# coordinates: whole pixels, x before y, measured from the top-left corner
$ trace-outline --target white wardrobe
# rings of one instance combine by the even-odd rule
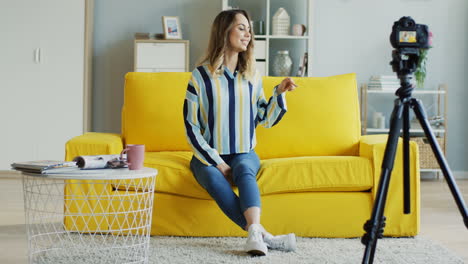
[[[0,112],[1,127],[0,132],[0,170],[9,170],[11,162],[44,159],[54,159],[63,160],[65,154],[64,147],[67,140],[84,132],[84,115],[85,11],[85,0],[64,1],[60,0],[19,0],[11,1],[1,0],[0,15],[0,87],[1,91]]]

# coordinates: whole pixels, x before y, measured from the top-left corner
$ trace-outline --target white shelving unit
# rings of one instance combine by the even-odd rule
[[[436,97],[436,109],[434,114],[438,116],[443,116],[443,127],[432,127],[432,130],[436,136],[441,148],[445,155],[447,140],[447,85],[443,84],[438,86],[438,90],[424,90],[416,89],[412,92],[413,96],[425,101],[424,95],[431,95]],[[374,128],[368,126],[369,100],[369,96],[376,95],[386,96],[388,100],[392,100],[397,97],[394,96],[395,91],[375,90],[368,89],[367,83],[361,86],[361,110],[362,134],[381,134],[390,132],[388,126],[384,128]],[[432,152],[424,141],[422,135],[424,135],[424,131],[420,128],[410,128],[411,140],[415,140],[420,147],[421,172],[440,172],[441,169],[428,167],[427,162],[433,156]],[[392,109],[387,109],[391,112]]]
[[[255,42],[265,41],[264,50],[260,50],[256,49],[256,54],[257,68],[265,70],[265,75],[273,75],[270,70],[276,50],[289,50],[291,58],[293,62],[293,69],[290,76],[296,76],[298,66],[300,63],[300,58],[306,51],[308,55],[307,59],[308,63],[307,71],[305,76],[309,76],[311,72],[312,36],[312,13],[314,0],[293,0],[289,1],[271,0],[222,0],[222,10],[226,10],[230,7],[244,9],[252,16],[252,21],[264,20],[266,35],[255,35]],[[278,7],[284,7],[291,17],[291,27],[295,24],[304,24],[306,28],[305,36],[284,35],[272,35],[272,18]],[[297,5],[301,5],[301,10],[305,11],[305,15],[297,15],[296,12],[290,12],[288,7],[294,9]],[[305,48],[301,49],[296,47],[298,41],[305,41]]]
[[[185,72],[189,71],[189,40],[167,40],[145,39],[134,39],[134,72]]]

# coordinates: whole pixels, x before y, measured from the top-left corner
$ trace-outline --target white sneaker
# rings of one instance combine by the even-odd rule
[[[296,246],[296,238],[294,233],[283,235],[274,236],[268,233],[266,234],[265,234],[263,238],[265,243],[267,244],[268,248],[277,250],[286,251],[296,251],[297,247]]]
[[[244,247],[245,251],[252,255],[257,256],[264,256],[267,254],[268,250],[267,246],[264,241],[263,238],[262,231],[262,227],[258,224],[251,224],[248,229],[248,236],[247,241]]]

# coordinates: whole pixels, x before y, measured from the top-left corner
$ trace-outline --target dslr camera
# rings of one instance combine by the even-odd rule
[[[411,17],[407,16],[408,17],[403,17],[394,23],[390,37],[391,44],[395,49],[392,53],[393,60],[389,63],[392,65],[393,71],[397,73],[399,77],[401,77],[411,74],[416,71],[419,58],[419,49],[424,48],[429,48],[430,44],[430,33],[427,25],[417,24]]]
[[[394,23],[390,37],[390,41],[392,45],[395,49],[408,48],[429,48],[429,30],[427,25],[417,24],[412,18],[408,16],[409,17],[403,17]]]

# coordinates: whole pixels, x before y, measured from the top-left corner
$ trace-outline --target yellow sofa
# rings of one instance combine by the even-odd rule
[[[363,225],[370,217],[378,183],[386,140],[386,135],[361,136],[359,105],[355,74],[346,74],[337,76],[314,78],[310,77],[294,78],[299,88],[287,94],[288,111],[277,125],[269,129],[258,127],[256,152],[261,159],[261,167],[257,177],[262,203],[262,224],[273,234],[295,232],[298,236],[317,237],[357,237],[364,234]],[[79,155],[114,154],[121,152],[124,144],[146,144],[145,166],[158,169],[154,202],[151,235],[199,236],[244,236],[245,232],[240,229],[225,216],[203,188],[198,185],[189,168],[189,164],[192,154],[185,136],[182,108],[190,73],[128,73],[125,78],[125,87],[121,134],[99,133],[88,133],[71,139],[66,145],[66,159],[70,160]],[[402,182],[402,149],[400,141],[391,181],[385,214],[388,218],[384,234],[388,236],[415,236],[419,231],[419,168],[417,145],[411,141],[411,214],[405,215],[403,211]],[[264,77],[264,88],[267,99],[272,93],[273,87],[281,81],[281,77]],[[67,227],[82,230],[92,229],[92,225],[82,226],[79,222],[71,227],[69,219],[64,219]],[[106,210],[104,206],[95,207],[91,200],[81,210]],[[109,182],[108,189],[118,192],[120,187]],[[110,221],[102,221],[96,224],[105,229]],[[67,192],[77,191],[68,188]]]

